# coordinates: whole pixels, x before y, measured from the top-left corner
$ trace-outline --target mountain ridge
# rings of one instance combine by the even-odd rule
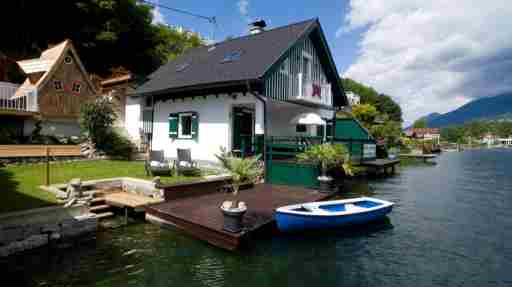
[[[477,99],[470,102],[452,111],[443,114],[435,113],[429,114],[419,119],[426,119],[428,127],[439,128],[454,125],[460,125],[470,121],[483,120],[512,119],[512,93],[504,93],[499,95]]]

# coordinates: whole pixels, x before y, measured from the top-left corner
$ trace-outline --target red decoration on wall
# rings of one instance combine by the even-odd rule
[[[321,86],[316,84],[312,84],[312,95],[313,97],[318,96],[320,99],[321,95]]]

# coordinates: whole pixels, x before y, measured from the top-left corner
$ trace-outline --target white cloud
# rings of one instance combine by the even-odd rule
[[[359,44],[359,55],[354,64],[350,66],[344,75],[374,87],[379,91],[390,95],[401,104],[407,123],[430,112],[447,112],[476,98],[493,95],[506,91],[512,91],[512,77],[507,77],[512,71],[512,39],[509,28],[512,24],[512,5],[507,4],[507,0],[489,0],[485,1],[439,0],[426,1],[422,0],[351,0],[350,7],[343,26],[337,31],[337,36],[343,37],[344,32],[363,28],[362,40]]]
[[[250,22],[249,11],[249,7],[250,3],[249,0],[240,0],[237,2],[237,6],[240,14],[244,17],[247,22]]]
[[[157,6],[155,6],[152,10],[151,12],[153,16],[152,23],[155,24],[167,24],[165,17],[161,12],[159,7]],[[159,3],[159,1],[154,2],[158,5]]]

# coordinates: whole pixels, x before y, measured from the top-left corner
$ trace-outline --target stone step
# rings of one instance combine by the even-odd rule
[[[104,204],[102,205],[97,205],[89,208],[89,211],[95,213],[98,211],[107,209],[111,209],[109,208],[112,206]]]
[[[112,212],[105,212],[101,213],[98,213],[97,212],[96,217],[98,220],[101,219],[106,218],[114,216],[114,213]]]
[[[105,199],[101,197],[97,197],[93,198],[90,202],[90,203],[95,205],[97,204],[104,203],[105,201]]]

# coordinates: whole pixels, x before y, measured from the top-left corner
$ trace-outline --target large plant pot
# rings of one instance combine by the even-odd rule
[[[246,211],[246,208],[224,209],[226,208],[221,207],[221,210],[224,216],[224,222],[223,229],[230,232],[234,233],[238,233],[242,231],[242,227],[243,227],[242,223],[243,217]]]
[[[321,176],[317,178],[317,179],[319,183],[319,191],[323,193],[330,193],[332,192],[333,178],[329,177]]]

